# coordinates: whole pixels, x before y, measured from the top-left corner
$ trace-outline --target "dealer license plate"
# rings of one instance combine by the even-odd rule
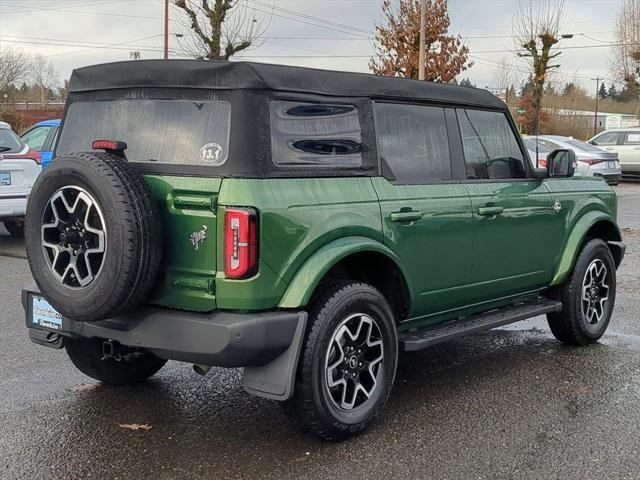
[[[54,330],[62,330],[63,320],[61,315],[51,306],[47,300],[42,297],[37,295],[33,295],[32,300],[32,311],[31,322],[34,326]]]
[[[0,171],[0,186],[6,186],[11,185],[11,172],[4,171]]]

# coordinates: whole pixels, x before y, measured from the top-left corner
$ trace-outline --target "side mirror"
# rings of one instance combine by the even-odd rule
[[[538,179],[543,179],[548,177],[548,173],[547,168],[543,167],[537,167],[533,169],[534,177]]]
[[[577,163],[575,152],[569,149],[558,149],[550,153],[547,158],[548,172],[548,177],[571,177],[574,175]]]
[[[596,146],[598,145],[597,141],[593,140],[592,140],[588,142],[590,144]]]

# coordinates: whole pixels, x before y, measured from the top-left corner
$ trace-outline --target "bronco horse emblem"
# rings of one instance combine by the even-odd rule
[[[199,251],[200,244],[206,240],[207,236],[207,227],[206,225],[202,225],[202,229],[200,231],[191,233],[190,238],[192,244],[195,250],[195,251]]]

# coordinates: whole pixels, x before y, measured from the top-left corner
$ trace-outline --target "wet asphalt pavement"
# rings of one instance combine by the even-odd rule
[[[567,348],[554,340],[543,317],[473,336],[402,357],[393,393],[378,423],[358,438],[339,444],[325,443],[303,436],[290,424],[277,403],[249,396],[241,388],[239,370],[214,369],[203,380],[188,365],[171,362],[147,384],[133,387],[102,387],[75,370],[63,352],[36,346],[28,341],[18,291],[31,278],[22,245],[0,229],[0,455],[0,479],[98,479],[349,478],[554,479],[640,479],[640,184],[619,186],[620,218],[628,246],[627,256],[618,274],[618,298],[610,329],[599,344],[585,348]],[[145,424],[152,429],[132,431],[118,424]]]

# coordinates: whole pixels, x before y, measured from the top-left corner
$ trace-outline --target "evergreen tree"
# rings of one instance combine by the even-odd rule
[[[598,93],[598,95],[600,99],[604,99],[608,98],[608,93],[605,85],[604,82],[600,85],[600,87]]]
[[[530,74],[526,81],[524,83],[521,87],[520,92],[520,97],[524,97],[527,93],[533,92],[535,88],[534,80],[532,74]]]
[[[567,82],[564,88],[562,95],[565,96],[569,96],[573,95],[576,91],[577,87],[576,86],[573,82]]]
[[[608,98],[610,98],[616,100],[617,100],[618,94],[617,88],[616,88],[615,84],[612,83],[608,91]]]
[[[475,84],[472,83],[469,78],[465,78],[460,82],[460,86],[473,87],[475,87]]]

